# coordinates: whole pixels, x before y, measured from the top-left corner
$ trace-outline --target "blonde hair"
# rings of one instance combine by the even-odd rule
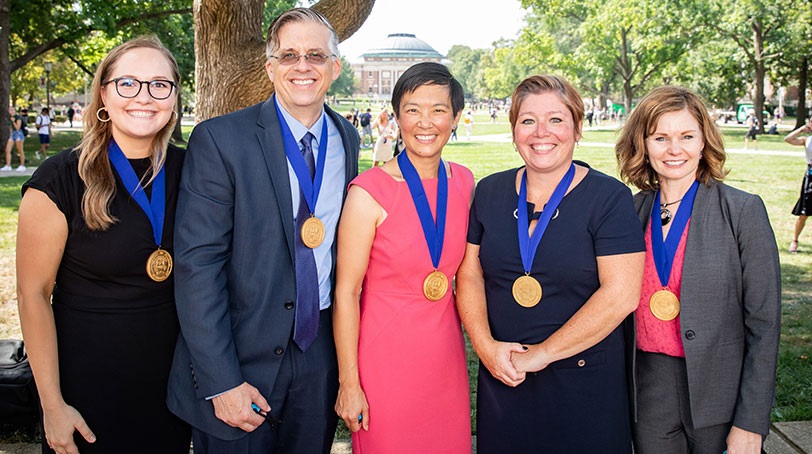
[[[164,47],[158,38],[153,36],[137,37],[120,45],[109,52],[99,65],[91,85],[91,100],[86,109],[87,113],[84,117],[84,132],[83,137],[75,149],[79,159],[78,166],[79,175],[86,188],[82,200],[82,212],[85,222],[90,230],[103,231],[118,220],[110,212],[110,205],[116,190],[115,179],[107,151],[108,144],[112,138],[112,129],[109,121],[103,122],[98,119],[97,112],[104,107],[100,91],[110,77],[113,66],[123,55],[132,50],[140,48],[156,49],[169,61],[176,90],[174,111],[178,110],[180,74],[177,63],[170,51]],[[167,146],[177,120],[177,115],[172,115],[169,122],[157,133],[153,141],[151,160],[152,174],[147,183],[151,182],[165,162]]]
[[[692,114],[697,121],[705,144],[696,174],[696,180],[708,186],[712,180],[722,181],[728,172],[724,168],[726,157],[722,136],[699,96],[685,88],[674,86],[662,86],[654,89],[642,99],[640,103],[632,112],[623,128],[615,148],[620,176],[624,182],[632,184],[641,190],[655,190],[659,188],[657,174],[648,161],[645,139],[655,131],[660,118],[665,114],[685,110]]]

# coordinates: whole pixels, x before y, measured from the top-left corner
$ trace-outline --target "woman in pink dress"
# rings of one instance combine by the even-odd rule
[[[467,168],[441,160],[441,153],[459,119],[464,102],[461,86],[443,65],[422,62],[407,69],[395,85],[392,102],[406,149],[398,158],[364,172],[352,182],[339,226],[337,278],[334,320],[340,386],[335,410],[353,433],[353,453],[471,453],[469,389],[463,337],[451,284],[464,253],[469,208],[474,184],[472,173]]]

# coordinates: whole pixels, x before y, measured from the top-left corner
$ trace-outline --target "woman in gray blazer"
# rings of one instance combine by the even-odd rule
[[[762,199],[723,184],[725,154],[722,138],[701,99],[685,88],[666,86],[655,89],[644,98],[629,117],[616,147],[621,177],[641,190],[633,200],[646,235],[646,260],[640,303],[631,321],[632,369],[633,435],[636,453],[759,453],[770,424],[770,408],[773,402],[780,323],[780,269],[775,238]]]

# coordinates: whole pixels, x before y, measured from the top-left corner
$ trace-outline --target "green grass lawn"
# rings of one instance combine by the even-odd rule
[[[812,354],[812,293],[809,286],[812,281],[812,225],[802,235],[799,254],[787,253],[795,218],[790,212],[798,197],[802,175],[805,169],[803,157],[759,155],[755,154],[730,154],[726,163],[730,173],[726,181],[730,185],[760,195],[766,204],[779,247],[782,273],[783,317],[779,362],[776,406],[773,412],[773,421],[812,420],[812,364],[809,359]],[[473,141],[466,141],[463,128],[458,132],[459,140],[448,144],[444,152],[445,159],[468,166],[478,179],[495,172],[521,165],[521,160],[510,143],[500,143],[477,140],[477,136],[509,133],[506,113],[500,112],[500,123],[490,124],[487,114],[479,112],[475,117]],[[612,145],[617,137],[617,132],[610,130],[586,130],[574,156],[596,169],[616,177],[617,171]],[[13,254],[20,186],[26,179],[22,177],[0,178],[0,253]],[[762,150],[791,150],[800,152],[803,148],[789,146],[783,142],[783,135],[775,136],[761,135],[758,146]],[[730,149],[742,149],[745,129],[740,127],[725,127],[721,130]],[[75,145],[80,133],[58,131],[53,138],[52,151]],[[475,400],[475,378],[478,364],[473,352],[469,350],[469,370],[473,396]],[[33,158],[34,151],[39,148],[36,137],[29,136],[25,147],[32,166],[39,162]],[[363,171],[371,166],[371,149],[363,149],[359,166]],[[350,437],[341,422],[337,435],[340,439]],[[187,138],[191,128],[184,126],[184,134]],[[347,111],[349,106],[341,105],[339,111]],[[603,144],[598,147],[586,144]]]

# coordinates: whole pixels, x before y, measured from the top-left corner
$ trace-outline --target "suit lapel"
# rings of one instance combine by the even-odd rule
[[[357,175],[357,158],[358,150],[354,148],[349,136],[343,126],[340,115],[327,106],[325,104],[325,111],[331,118],[339,131],[345,153],[345,174],[344,195],[346,198],[346,193],[348,189],[349,182]]]
[[[707,243],[704,238],[711,194],[711,189],[700,182],[695,198],[690,221],[689,234],[686,240],[686,246],[683,267],[682,283],[691,283],[687,285],[683,285],[681,291],[683,300],[690,301],[701,296],[695,293],[700,291],[695,283],[707,281],[706,259],[708,251],[703,250]]]
[[[263,103],[258,120],[259,130],[257,135],[274,190],[281,215],[282,215],[285,235],[291,257],[295,256],[294,245],[294,235],[292,199],[287,161],[284,149],[284,144],[273,98],[270,98]]]

